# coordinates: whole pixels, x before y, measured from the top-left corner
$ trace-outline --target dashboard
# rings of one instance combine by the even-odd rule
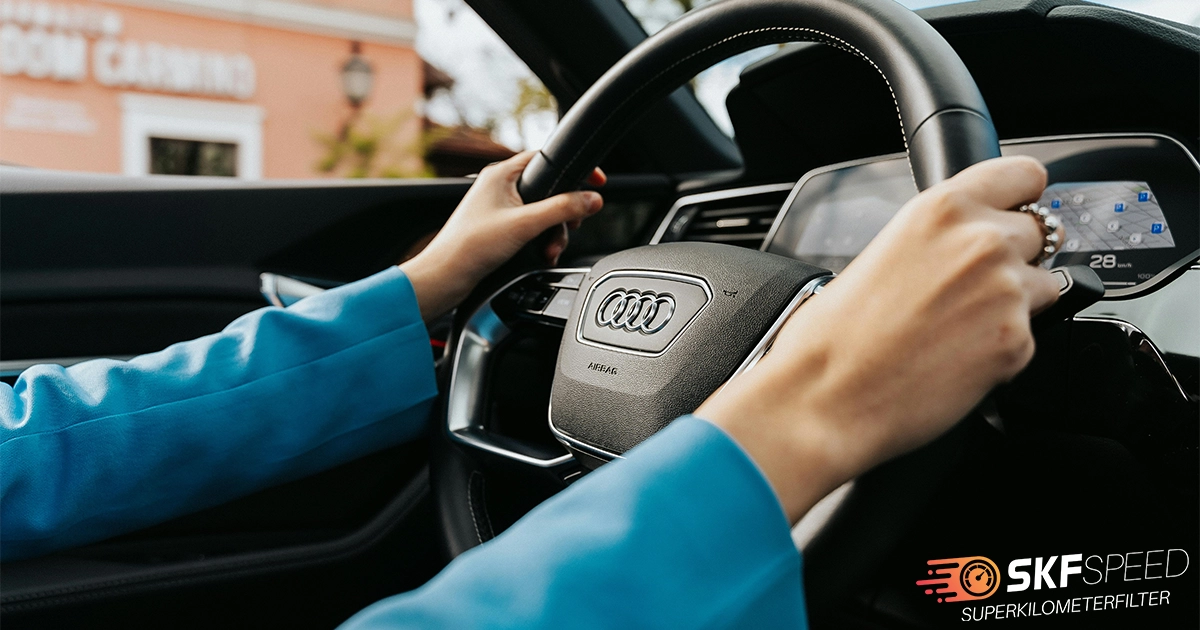
[[[1107,298],[1135,297],[1152,289],[1195,260],[1200,253],[1200,166],[1184,147],[1169,137],[1152,134],[1072,136],[1015,140],[1002,143],[1003,155],[1027,155],[1039,159],[1048,169],[1050,183],[1038,202],[1062,219],[1066,235],[1059,253],[1043,264],[1047,267],[1084,264],[1093,268],[1105,283]],[[828,166],[811,171],[796,183],[773,222],[761,249],[840,272],[854,259],[903,205],[917,194],[905,154],[894,154]]]

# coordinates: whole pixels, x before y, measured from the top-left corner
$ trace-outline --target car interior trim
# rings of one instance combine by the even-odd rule
[[[321,293],[326,289],[290,277],[272,273],[261,273],[260,278],[260,291],[265,299],[273,306],[284,308],[304,298]]]
[[[684,207],[701,203],[782,191],[792,190],[796,188],[794,181],[785,183],[769,184],[699,193],[680,197],[670,208],[648,244],[659,244],[679,211]]]
[[[605,461],[612,461],[618,459],[624,459],[622,455],[614,453],[608,451],[583,442],[568,435],[556,428],[553,421],[552,404],[547,406],[547,419],[549,428],[554,437],[571,449],[577,450]]]
[[[753,368],[770,349],[779,331],[795,311],[809,299],[820,292],[822,288],[834,278],[836,273],[815,278],[805,285],[800,291],[784,309],[777,319],[743,362],[734,372],[729,379],[731,379]]]
[[[1170,368],[1158,347],[1148,335],[1135,325],[1124,320],[1112,317],[1088,315],[1090,316],[1075,316],[1072,321],[1102,323],[1117,327],[1125,334],[1133,350],[1146,356],[1169,378],[1175,389],[1181,397],[1181,402],[1189,402],[1189,396],[1176,375]]]
[[[215,176],[156,175],[152,177],[40,169],[4,164],[0,164],[0,194],[24,194],[35,193],[70,194],[108,192],[233,190],[260,190],[265,191],[303,189],[397,189],[442,186],[457,188],[468,185],[472,182],[468,178],[450,177],[417,180],[386,178],[340,179],[274,179],[252,180]]]
[[[531,276],[542,274],[575,274],[589,272],[589,267],[540,270],[525,273],[506,284],[488,298],[468,320],[458,341],[451,374],[446,406],[446,428],[451,438],[459,443],[528,465],[541,468],[553,468],[570,463],[575,458],[569,453],[557,457],[545,458],[518,452],[489,440],[483,430],[482,415],[486,406],[486,373],[498,347],[511,331],[490,304],[511,287]]]
[[[791,535],[796,548],[803,552],[808,546],[825,527],[830,520],[838,511],[842,504],[854,488],[855,480],[850,480],[835,489],[816,503],[792,528]]]
[[[1106,292],[1104,299],[1128,299],[1144,295],[1159,287],[1164,285],[1170,280],[1191,268],[1195,267],[1195,261],[1200,254],[1200,250],[1196,250],[1172,264],[1139,285],[1130,289],[1111,291]]]
[[[12,566],[5,567],[7,573],[5,591],[0,599],[0,611],[4,614],[101,599],[124,597],[132,594],[247,577],[283,570],[332,564],[368,551],[397,527],[429,496],[429,468],[422,468],[419,474],[406,484],[390,502],[366,524],[342,537],[329,541],[206,559],[198,559],[148,568],[138,565],[108,564],[91,576],[64,584],[60,582],[43,583],[34,575],[27,586],[14,588],[11,584],[15,573]],[[87,565],[95,565],[95,561],[83,560]]]

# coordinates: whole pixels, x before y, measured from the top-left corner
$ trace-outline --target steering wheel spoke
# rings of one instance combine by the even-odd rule
[[[571,454],[553,444],[539,443],[497,431],[490,421],[489,397],[490,377],[498,367],[500,352],[513,338],[514,329],[524,326],[562,327],[570,313],[580,285],[589,270],[585,268],[564,268],[526,273],[504,286],[481,305],[467,321],[456,342],[446,406],[446,430],[451,439],[459,445],[480,452],[483,457],[498,457],[521,465],[549,469],[570,466],[574,460]]]

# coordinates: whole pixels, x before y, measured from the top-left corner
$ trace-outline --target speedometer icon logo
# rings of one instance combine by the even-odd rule
[[[936,595],[938,603],[947,602],[957,602],[984,599],[994,595],[1000,584],[1000,573],[996,564],[986,557],[963,557],[933,560],[927,561],[929,579],[917,580],[916,585],[926,587],[924,593],[928,595]]]
[[[960,582],[964,591],[972,596],[980,598],[986,598],[994,593],[999,584],[998,570],[995,564],[983,557],[969,561],[963,568],[960,574]]]

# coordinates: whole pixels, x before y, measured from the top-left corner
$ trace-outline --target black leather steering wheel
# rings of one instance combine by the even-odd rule
[[[566,114],[554,133],[524,172],[518,188],[527,202],[576,188],[638,118],[652,104],[715,63],[759,46],[798,41],[821,42],[857,56],[878,70],[892,93],[917,187],[922,190],[975,163],[999,155],[998,141],[987,107],[970,74],[950,45],[923,19],[892,1],[880,0],[726,0],[689,13],[633,49],[594,84]]]
[[[767,350],[776,326],[830,276],[827,271],[769,254],[714,244],[681,243],[629,249],[602,260],[586,275],[565,328],[552,394],[551,429],[581,464],[590,468],[611,460],[698,405],[721,384]],[[523,174],[518,189],[527,202],[576,188],[648,107],[712,64],[757,46],[796,41],[821,42],[858,56],[878,71],[892,92],[915,183],[922,190],[979,161],[1000,156],[998,140],[986,106],[968,70],[947,42],[924,20],[891,0],[726,0],[689,13],[635,48],[596,82],[572,108]],[[859,479],[831,518],[823,521],[805,549],[810,597],[832,600],[844,594],[899,537],[906,516],[920,510],[922,486],[954,461],[956,430],[929,447],[888,464]],[[451,553],[458,554],[492,536],[484,499],[482,467],[470,450],[443,441],[432,462],[434,486]],[[662,306],[641,331],[622,330],[604,324],[619,292],[653,296]],[[621,365],[619,375],[584,367]],[[619,417],[605,410],[622,409]]]

